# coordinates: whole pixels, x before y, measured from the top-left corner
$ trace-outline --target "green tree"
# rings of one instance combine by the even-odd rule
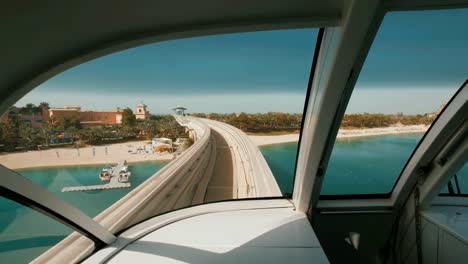
[[[2,136],[1,141],[4,146],[5,151],[12,151],[18,146],[19,134],[19,122],[17,117],[15,116],[10,116],[5,123],[3,123],[1,127],[2,131]]]
[[[143,120],[142,122],[138,122],[138,128],[140,131],[139,135],[144,135],[146,139],[150,139],[156,136],[159,130],[158,125],[159,122],[154,120]]]
[[[81,123],[78,116],[72,116],[68,117],[51,118],[50,121],[51,126],[58,132],[60,133],[65,132],[68,130],[78,130],[82,128]]]
[[[45,146],[49,145],[51,134],[52,136],[52,130],[51,126],[47,123],[45,123],[39,130],[39,136],[42,140],[41,144],[45,145]]]
[[[45,102],[41,102],[39,105],[39,107],[46,109],[49,109],[50,108],[49,103]]]
[[[127,108],[123,110],[122,115],[122,125],[125,126],[130,127],[134,127],[136,124],[136,118],[133,113],[133,111],[129,108]]]
[[[37,145],[41,143],[40,136],[38,133],[38,130],[35,129],[29,125],[28,124],[20,123],[18,127],[18,141],[17,145],[26,149],[34,149],[38,146]]]
[[[89,143],[90,144],[101,144],[104,136],[104,132],[102,128],[100,127],[93,127],[91,128],[86,128],[79,130],[78,135],[79,139],[81,140]]]
[[[45,111],[49,110],[50,108],[49,103],[45,102],[41,102],[38,107],[39,108],[39,112],[42,113]]]
[[[30,103],[27,104],[23,107],[19,109],[19,112],[22,114],[29,114],[33,113],[36,107],[34,104]]]

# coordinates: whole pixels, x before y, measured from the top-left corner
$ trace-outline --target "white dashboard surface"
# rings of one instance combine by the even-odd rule
[[[239,210],[235,211],[212,213],[189,218],[170,224],[152,232],[127,246],[111,258],[107,263],[286,263],[290,264],[297,263],[329,263],[309,222],[304,214],[297,213],[291,208],[276,208],[270,209]]]

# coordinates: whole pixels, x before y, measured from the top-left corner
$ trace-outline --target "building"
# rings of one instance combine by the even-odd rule
[[[108,125],[122,124],[122,112],[123,111],[118,108],[117,109],[109,112],[98,112],[90,111],[80,112],[80,123],[85,126]]]
[[[134,114],[137,120],[138,119],[144,120],[149,118],[150,116],[150,114],[148,110],[147,109],[147,105],[146,105],[142,103],[138,105],[137,106],[135,110]]]
[[[22,113],[22,109],[14,106],[9,109],[9,111],[0,117],[0,122],[6,122],[8,118],[14,116],[20,118],[25,123],[30,124],[34,127],[41,127],[43,122],[53,122],[62,118],[75,118],[79,120],[81,125],[87,126],[113,125],[122,123],[122,115],[123,109],[118,108],[112,111],[82,111],[80,106],[76,106],[58,107],[42,109],[42,112],[32,113]],[[142,120],[151,118],[146,105],[140,103],[136,108],[134,114],[136,118]]]
[[[55,119],[63,117],[75,117],[79,119],[81,124],[85,126],[113,125],[122,123],[122,115],[123,109],[118,108],[112,111],[81,111],[81,107],[65,107],[61,108],[53,108],[49,109],[49,119]],[[136,108],[134,114],[136,118],[141,120],[148,119],[150,115],[149,111],[147,110],[147,106],[143,104],[139,104]]]
[[[48,114],[46,117],[47,121],[56,119],[57,120],[60,118],[80,118],[81,107],[70,107],[66,106],[68,107],[58,108],[49,108],[48,110]]]
[[[41,127],[44,120],[44,110],[43,108],[41,113],[41,111],[35,112],[25,112],[21,110],[24,108],[20,108],[13,106],[4,114],[0,117],[0,122],[7,122],[9,118],[14,117],[16,117],[21,121],[26,124],[28,124],[36,128]]]

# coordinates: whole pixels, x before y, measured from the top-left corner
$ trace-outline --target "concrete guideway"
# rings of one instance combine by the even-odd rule
[[[212,137],[215,144],[216,152],[216,156],[211,158],[215,160],[213,171],[206,192],[204,201],[208,202],[232,199],[237,198],[237,189],[236,187],[237,183],[234,176],[234,169],[233,158],[230,147],[229,145],[221,134],[213,130],[212,131]]]
[[[274,197],[281,196],[280,190],[263,156],[257,147],[244,132],[234,127],[221,122],[205,119],[190,117],[175,116],[176,120],[189,131],[190,137],[194,139],[194,144],[144,182],[94,218],[100,224],[114,234],[143,220],[177,209],[210,201],[262,197]],[[53,263],[78,262],[93,251],[94,245],[92,241],[78,233],[74,232],[63,240],[34,260],[32,263]]]
[[[210,120],[206,120],[207,123],[213,131],[215,131],[222,135],[230,147],[233,160],[233,168],[237,191],[237,198],[244,198],[267,197],[281,196],[281,192],[277,183],[263,155],[258,148],[243,131],[232,126],[221,122]]]
[[[215,162],[214,167],[206,193],[205,202],[220,200],[244,198],[267,197],[281,196],[281,192],[277,183],[266,161],[258,148],[244,132],[232,126],[225,123],[206,119],[190,117],[177,117],[178,121],[185,124],[190,130],[190,122],[201,122],[208,125],[211,130],[211,136],[216,145],[216,156],[212,158]]]

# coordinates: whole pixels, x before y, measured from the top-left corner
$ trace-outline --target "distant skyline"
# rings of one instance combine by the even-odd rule
[[[186,106],[190,112],[266,112],[270,111],[291,112],[302,112],[318,29],[297,29],[230,34],[182,39],[151,44],[108,55],[75,67],[58,75],[44,83],[20,100],[16,105],[21,106],[27,103],[49,102],[53,107],[81,105],[84,110],[108,110],[127,106],[133,108],[142,101],[149,106],[149,110],[155,114],[167,114],[176,105]],[[415,12],[394,12],[387,14],[366,59],[348,108],[347,113],[366,112],[393,113],[400,112],[415,114],[435,111],[442,103],[446,103],[468,76],[468,66],[465,59],[468,55],[468,34],[463,34],[468,16],[468,9]]]

